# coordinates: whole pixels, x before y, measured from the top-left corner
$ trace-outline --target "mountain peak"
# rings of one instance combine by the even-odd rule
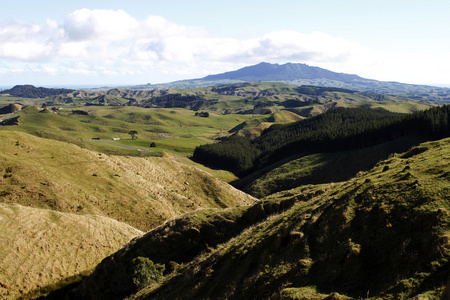
[[[227,72],[215,75],[210,75],[201,79],[206,81],[225,80],[259,81],[289,81],[305,79],[324,79],[348,82],[361,78],[359,76],[334,72],[317,67],[313,67],[305,64],[299,63],[273,64],[265,62],[262,62],[255,65],[241,68],[235,71]]]

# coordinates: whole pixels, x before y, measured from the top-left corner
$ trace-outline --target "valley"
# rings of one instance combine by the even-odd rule
[[[8,299],[32,299],[42,296],[48,299],[280,299],[397,299],[401,298],[438,299],[450,278],[447,267],[450,256],[449,235],[450,147],[449,106],[435,100],[351,90],[342,87],[296,86],[281,82],[252,81],[190,88],[138,89],[61,90],[19,86],[0,95],[0,203],[3,249],[1,253],[0,295]]]

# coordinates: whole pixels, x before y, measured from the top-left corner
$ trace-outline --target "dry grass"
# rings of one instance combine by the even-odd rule
[[[88,215],[79,215],[56,212],[51,210],[26,207],[15,204],[0,204],[0,239],[2,246],[0,250],[0,299],[14,299],[19,298],[34,290],[50,285],[55,285],[64,278],[76,276],[81,273],[90,271],[105,257],[116,251],[133,238],[142,234],[142,232],[126,224],[104,217]]]
[[[84,149],[72,144],[34,137],[26,133],[2,131],[0,137],[0,203],[15,203],[40,208],[47,208],[64,212],[103,215],[129,224],[142,230],[148,230],[175,216],[200,208],[215,207],[224,207],[248,204],[256,200],[250,196],[237,190],[206,172],[178,162],[161,158],[150,158],[111,156]]]

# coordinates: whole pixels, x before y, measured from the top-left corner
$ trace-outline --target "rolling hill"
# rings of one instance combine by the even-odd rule
[[[184,299],[265,299],[270,298],[293,299],[438,299],[450,277],[448,265],[450,257],[449,231],[450,167],[450,138],[426,143],[381,162],[372,169],[344,182],[318,185],[305,185],[272,195],[250,206],[232,209],[198,211],[170,221],[134,241],[102,262],[94,272],[66,295],[64,299]],[[148,262],[148,269],[136,264],[136,259]],[[157,277],[145,277],[148,272]],[[179,243],[187,246],[180,249]],[[158,271],[166,267],[165,273]]]
[[[233,206],[252,203],[255,199],[207,173],[194,167],[163,158],[150,158],[118,156],[111,156],[81,148],[73,144],[36,137],[22,132],[0,131],[0,202],[5,203],[12,203],[39,208],[51,209],[57,211],[84,214],[94,214],[112,218],[129,224],[141,230],[148,230],[177,215],[200,208]]]
[[[32,85],[17,85],[10,89],[1,91],[1,94],[6,94],[12,96],[27,98],[43,98],[63,94],[67,94],[75,91],[71,89],[62,89],[64,88],[58,89],[52,88],[36,87]]]
[[[144,233],[126,224],[104,217],[89,215],[79,215],[57,212],[53,210],[32,208],[16,204],[8,204],[0,203],[0,239],[2,243],[0,250],[0,298],[5,299],[33,298],[43,292],[55,289],[89,274],[96,265],[105,257],[113,253],[122,247],[133,238]]]

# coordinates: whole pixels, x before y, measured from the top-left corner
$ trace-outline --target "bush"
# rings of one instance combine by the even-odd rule
[[[146,286],[160,280],[164,277],[163,274],[165,269],[165,265],[161,264],[157,264],[153,263],[153,261],[148,258],[144,257],[137,257],[132,260],[132,280],[134,285],[137,290],[141,289]]]

